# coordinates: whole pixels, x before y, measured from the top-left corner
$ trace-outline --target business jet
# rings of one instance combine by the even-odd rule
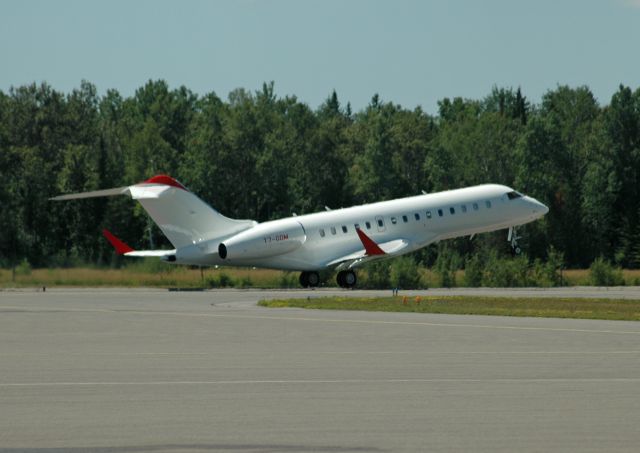
[[[543,217],[549,211],[545,205],[506,186],[489,184],[350,207],[285,218],[261,223],[251,220],[239,220],[225,217],[200,199],[179,182],[168,175],[158,175],[140,183],[124,187],[58,196],[51,199],[57,201],[119,195],[126,195],[139,202],[175,248],[171,250],[134,250],[106,229],[102,232],[118,254],[130,257],[157,257],[169,263],[205,266],[223,265],[244,266],[300,271],[300,282],[303,287],[315,287],[321,283],[318,271],[331,268],[337,270],[337,282],[341,287],[352,288],[357,284],[356,268],[370,261],[400,256],[442,240],[509,228],[508,239],[514,248],[518,249],[516,227]]]

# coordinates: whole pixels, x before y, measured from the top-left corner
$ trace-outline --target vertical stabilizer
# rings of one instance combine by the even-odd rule
[[[128,188],[132,198],[140,202],[147,212],[173,245],[178,248],[205,240],[228,236],[252,227],[257,223],[251,220],[238,220],[227,218],[212,208],[174,179],[165,175],[158,175],[143,182],[132,186]]]

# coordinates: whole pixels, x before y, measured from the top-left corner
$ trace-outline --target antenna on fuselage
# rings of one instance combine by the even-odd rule
[[[427,195],[427,192],[424,190],[421,191],[423,195]]]
[[[329,207],[325,205],[324,207],[326,211],[331,211],[331,207],[330,209]]]

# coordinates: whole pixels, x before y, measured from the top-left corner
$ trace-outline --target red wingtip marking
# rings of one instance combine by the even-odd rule
[[[167,175],[157,175],[150,178],[142,183],[157,184],[163,184],[182,189],[187,190],[182,184],[173,178]]]
[[[365,248],[366,254],[371,256],[374,255],[384,255],[385,253],[380,247],[361,230],[358,228],[355,229],[359,237]]]
[[[111,233],[106,229],[103,229],[103,234],[105,237],[111,244],[115,249],[117,254],[121,255],[135,250],[120,240]]]

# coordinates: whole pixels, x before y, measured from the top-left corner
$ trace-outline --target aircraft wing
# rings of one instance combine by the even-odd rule
[[[336,266],[337,270],[354,268],[373,260],[383,258],[389,258],[401,255],[425,246],[437,239],[435,233],[426,239],[419,242],[404,238],[400,238],[378,244],[369,237],[360,229],[356,229],[356,231],[364,247],[364,248],[357,251],[338,258],[326,263],[327,267]]]

